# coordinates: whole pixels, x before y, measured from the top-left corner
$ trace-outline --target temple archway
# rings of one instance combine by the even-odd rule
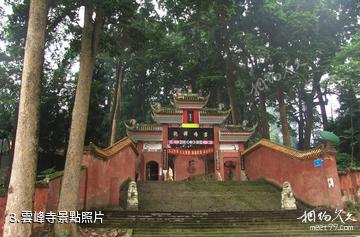
[[[158,180],[159,178],[159,166],[157,162],[153,161],[149,161],[146,165],[146,180]]]

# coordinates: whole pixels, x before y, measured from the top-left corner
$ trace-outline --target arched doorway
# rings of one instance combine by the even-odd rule
[[[235,171],[236,173],[236,163],[233,161],[226,161],[224,164],[224,176],[225,180],[233,180],[236,174]]]
[[[159,166],[157,162],[153,161],[149,161],[146,165],[146,180],[158,180],[159,178]]]

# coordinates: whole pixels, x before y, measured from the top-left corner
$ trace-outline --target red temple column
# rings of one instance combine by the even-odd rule
[[[219,125],[214,125],[213,129],[214,131],[214,167],[214,175],[216,179],[217,177],[217,171],[219,171],[221,175],[222,178],[223,176],[223,172],[220,171],[222,170],[221,168],[222,164],[219,152],[220,143],[219,138]]]
[[[162,133],[163,137],[163,141],[162,144],[163,149],[167,149],[168,143],[168,129],[169,125],[168,124],[164,124],[162,125],[163,127]],[[159,163],[159,172],[160,170],[161,174],[159,174],[159,180],[164,180],[163,173],[162,171],[164,167],[163,168],[164,160],[164,152],[162,152],[162,161],[160,165]]]

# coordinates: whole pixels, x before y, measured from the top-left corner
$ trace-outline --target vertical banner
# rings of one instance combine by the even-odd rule
[[[220,170],[220,163],[219,150],[216,150],[215,155],[216,169],[216,170]]]
[[[163,162],[163,169],[166,170],[168,169],[168,152],[166,148],[163,148],[162,156]]]

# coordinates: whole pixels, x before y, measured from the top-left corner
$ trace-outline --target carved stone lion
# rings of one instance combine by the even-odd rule
[[[137,186],[135,181],[131,181],[129,184],[128,192],[127,205],[127,210],[138,210],[138,195]]]
[[[223,181],[223,179],[220,173],[220,171],[216,171],[216,177],[217,181]]]
[[[173,181],[173,171],[171,167],[169,167],[168,172],[168,179],[166,180],[170,181]]]
[[[168,170],[163,170],[163,175],[164,181],[168,181]]]
[[[281,195],[281,208],[284,210],[296,210],[297,208],[296,204],[296,200],[293,194],[291,186],[289,182],[287,181],[286,180],[283,184],[283,189]]]

